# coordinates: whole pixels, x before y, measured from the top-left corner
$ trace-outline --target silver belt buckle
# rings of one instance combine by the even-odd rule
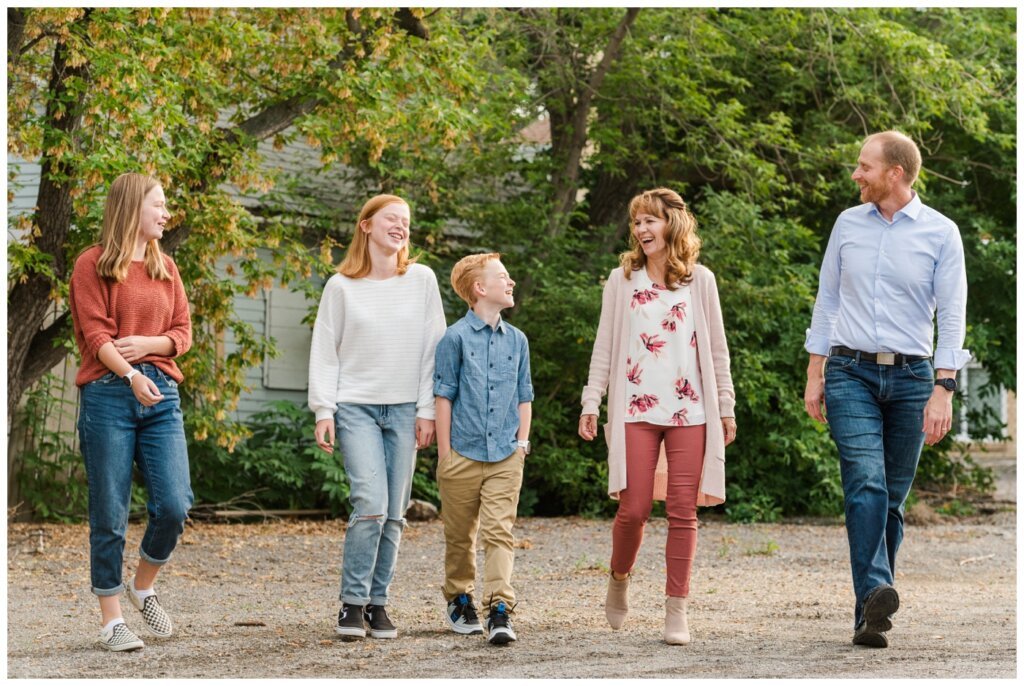
[[[889,352],[877,352],[876,355],[876,364],[881,365],[886,365],[890,366],[895,364],[895,353]]]

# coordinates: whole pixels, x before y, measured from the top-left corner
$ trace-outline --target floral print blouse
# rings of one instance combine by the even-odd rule
[[[632,275],[633,293],[630,304],[630,340],[626,349],[626,421],[669,426],[701,425],[705,423],[701,378],[698,364],[695,326],[690,316],[691,293],[688,285],[680,286],[673,291],[653,282],[643,268]]]

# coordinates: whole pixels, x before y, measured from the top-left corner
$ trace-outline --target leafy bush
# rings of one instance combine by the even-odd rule
[[[243,497],[248,506],[266,509],[330,509],[335,515],[349,513],[349,483],[344,469],[342,456],[338,451],[328,454],[317,447],[313,433],[313,417],[304,405],[284,400],[268,401],[266,409],[253,415],[245,424],[248,435],[232,452],[210,440],[200,441],[190,439],[189,450],[192,469],[192,486],[198,503],[219,503],[232,501]],[[413,497],[438,502],[436,487],[433,479],[434,451],[420,451],[413,483]]]
[[[62,379],[52,374],[47,374],[36,386],[26,393],[22,427],[26,434],[25,448],[20,457],[23,465],[16,475],[21,499],[27,510],[39,519],[59,521],[78,521],[86,515],[88,504],[88,490],[84,462],[75,445],[75,431],[61,432],[48,427],[47,421],[62,413],[74,416],[74,402],[64,400],[64,384]]]

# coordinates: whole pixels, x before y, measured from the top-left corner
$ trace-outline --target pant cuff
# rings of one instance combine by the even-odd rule
[[[368,604],[379,606],[386,606],[388,603],[388,597],[375,597],[371,596],[369,600]]]
[[[339,598],[342,603],[351,605],[362,606],[360,607],[370,604],[370,599],[365,597],[361,598],[353,596],[340,595]]]
[[[489,604],[485,607],[488,610],[500,602],[504,602],[509,610],[511,615],[512,612],[511,608],[516,604],[515,598],[508,598],[501,596],[495,596],[492,598],[488,597],[485,602]]]
[[[124,592],[125,586],[122,582],[119,586],[111,589],[99,589],[95,587],[91,589],[93,594],[100,597],[107,597],[119,595]]]
[[[169,561],[171,557],[169,554],[167,558],[161,559],[157,559],[149,555],[140,547],[139,552],[140,558],[153,565],[161,566],[165,564]]]

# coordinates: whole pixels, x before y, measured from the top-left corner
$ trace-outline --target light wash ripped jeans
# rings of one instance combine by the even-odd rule
[[[340,602],[361,606],[387,604],[389,587],[394,575],[405,520],[404,516],[409,503],[416,458],[415,431],[416,403],[382,405],[339,403],[335,415],[336,434],[350,485],[350,501],[352,512],[344,540]]]

